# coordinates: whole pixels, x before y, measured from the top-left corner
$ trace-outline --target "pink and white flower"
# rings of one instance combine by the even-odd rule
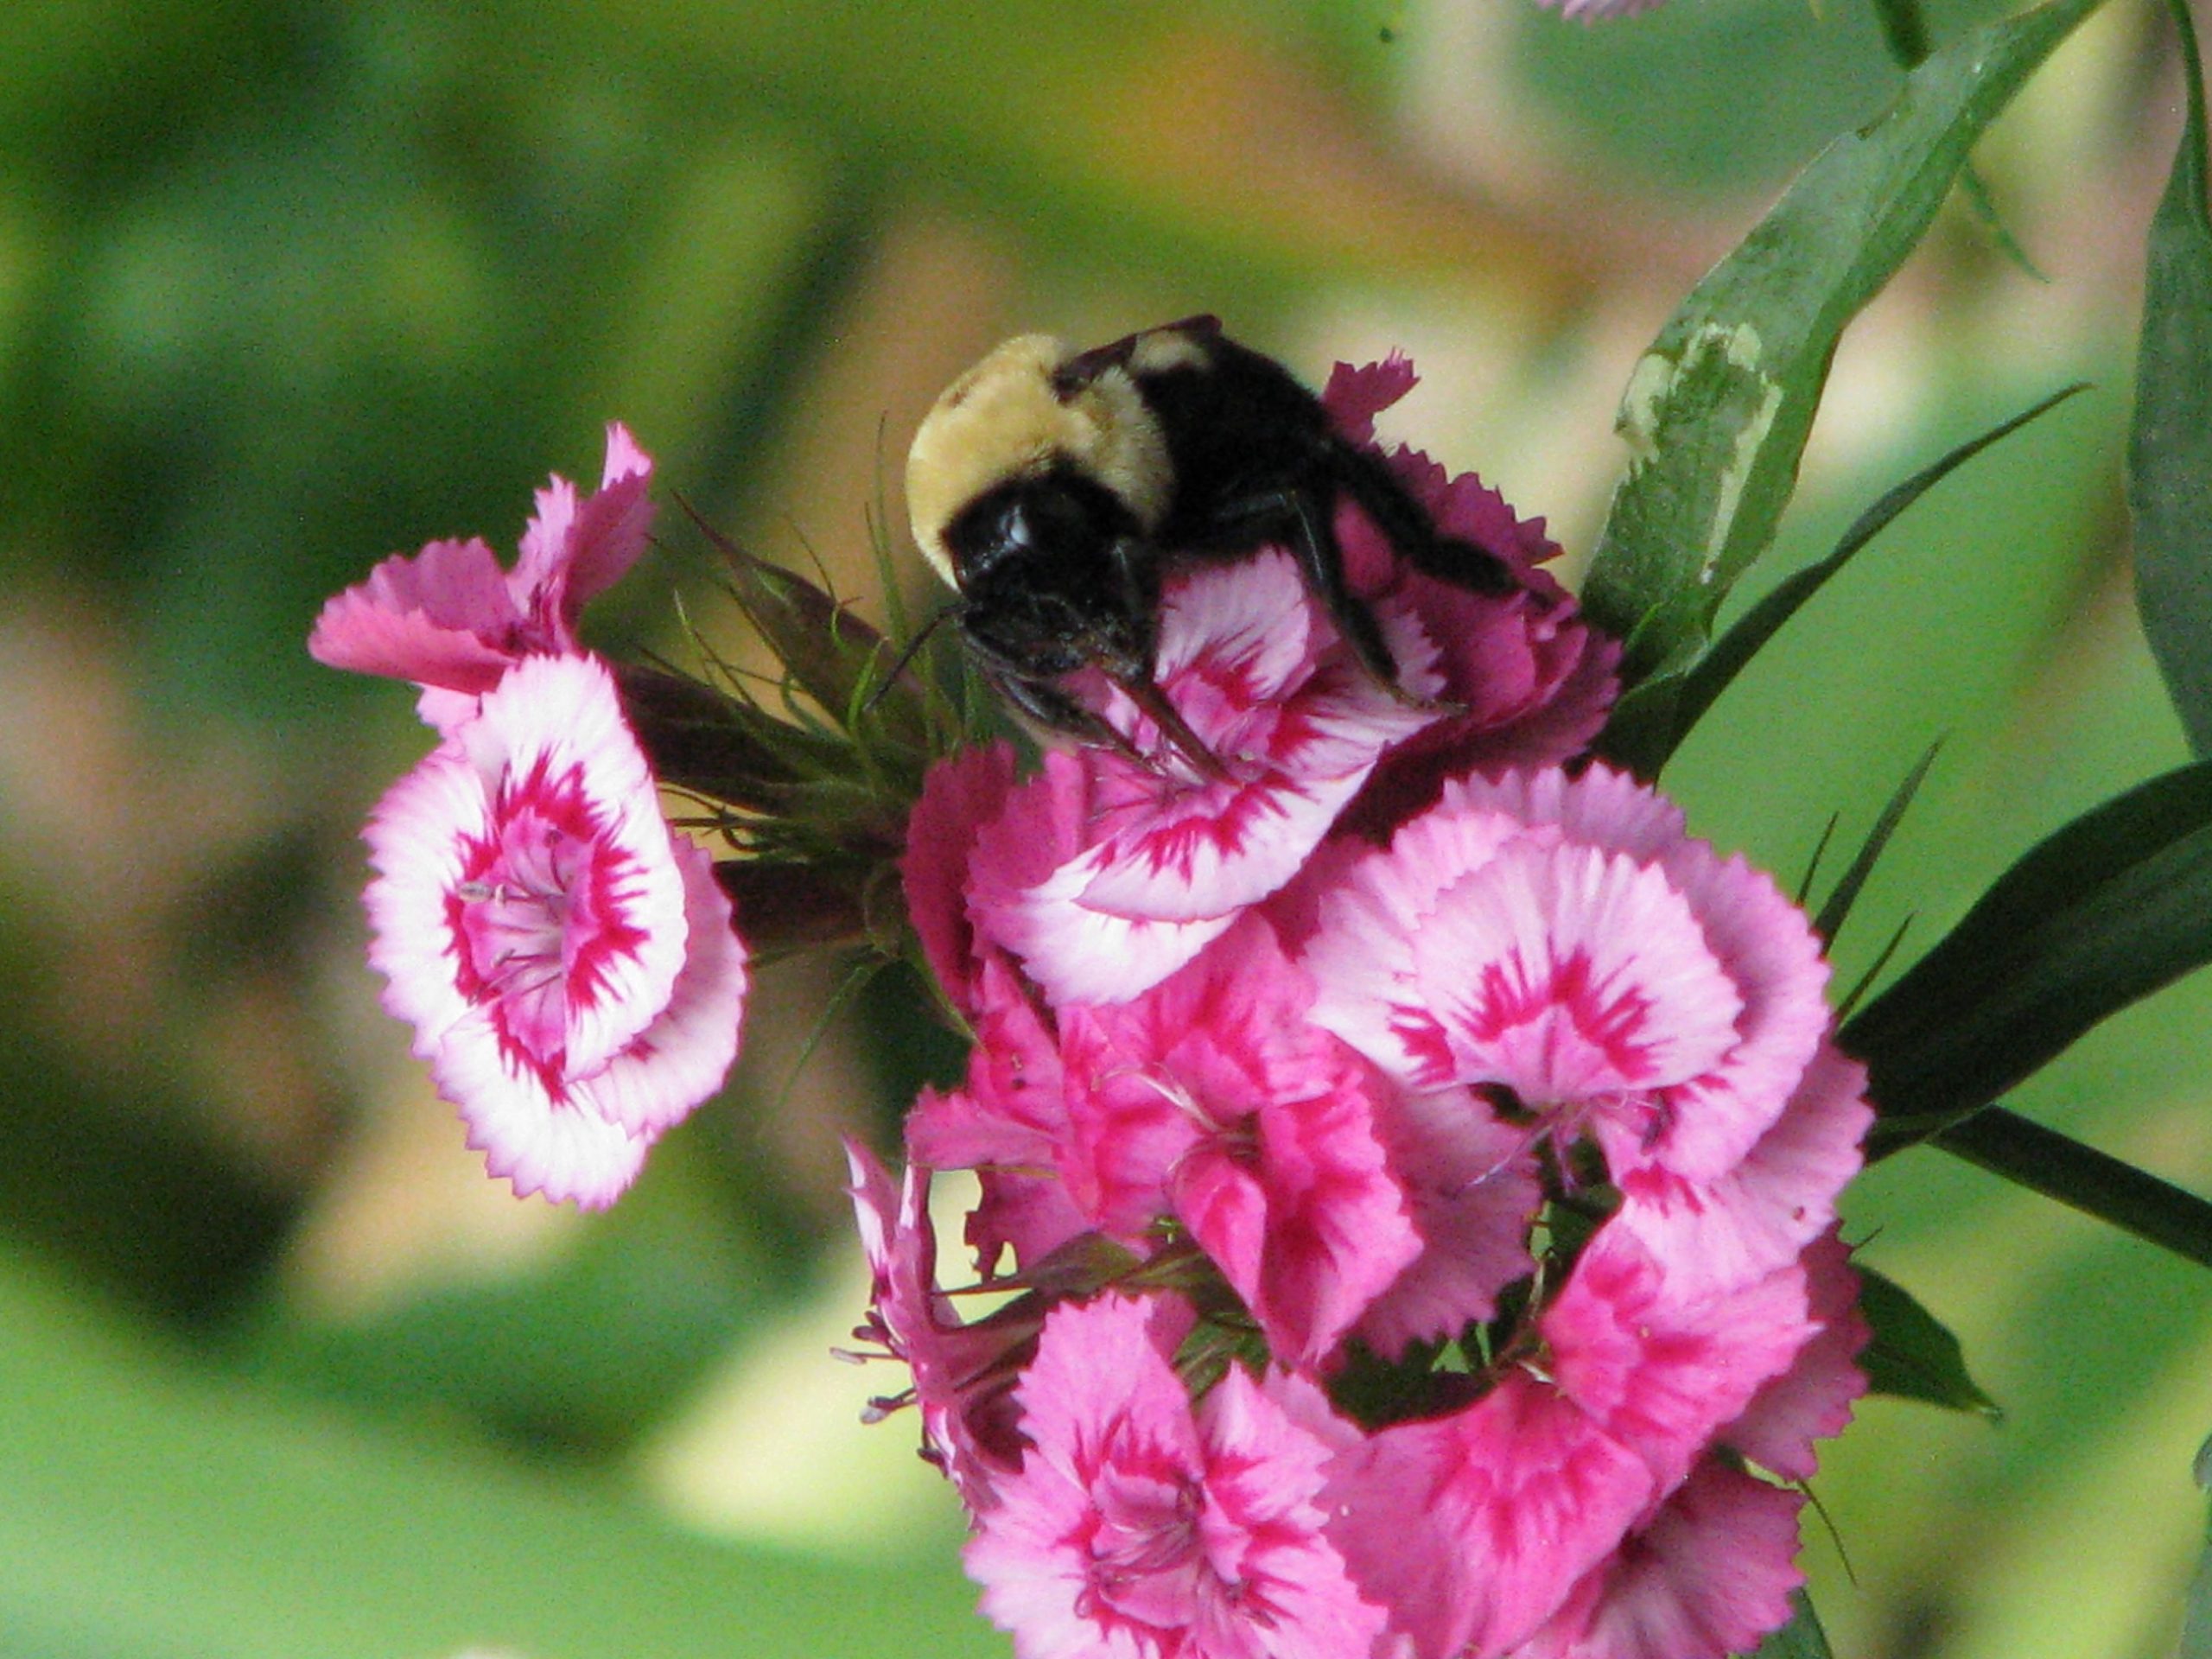
[[[1546,1132],[1590,1133],[1616,1181],[1652,1165],[1689,1180],[1711,1181],[1733,1169],[1780,1116],[1827,1031],[1826,966],[1809,925],[1767,877],[1682,835],[1679,816],[1652,791],[1600,767],[1571,781],[1558,771],[1455,781],[1383,849],[1357,861],[1319,905],[1319,924],[1304,958],[1322,988],[1315,1018],[1413,1087],[1484,1087]]]
[[[663,821],[648,766],[625,724],[608,671],[588,656],[528,656],[482,697],[480,709],[385,796],[365,832],[378,875],[367,890],[372,963],[387,977],[386,1008],[416,1027],[415,1049],[462,1116],[489,1168],[518,1189],[594,1207],[610,1203],[636,1174],[650,1142],[719,1087],[734,1056],[747,981],[745,953],[708,856]]]
[[[1179,1335],[1172,1304],[1106,1294],[1088,1304],[1063,1306],[1046,1320],[1036,1359],[1017,1390],[1028,1446],[1017,1476],[1001,1482],[965,1554],[969,1573],[983,1585],[982,1610],[1013,1637],[1020,1659],[1067,1659],[1084,1654],[1124,1659],[1332,1659],[1366,1655],[1383,1628],[1383,1612],[1362,1597],[1326,1535],[1322,1495],[1330,1452],[1235,1365],[1196,1409],[1168,1358]]]
[[[474,713],[477,698],[497,685],[505,671],[527,653],[575,654],[582,650],[575,626],[583,605],[624,575],[645,548],[654,506],[647,493],[653,465],[621,424],[609,425],[602,485],[596,494],[580,499],[573,485],[556,475],[537,496],[537,512],[524,532],[516,567],[508,572],[481,538],[433,541],[415,555],[395,555],[381,563],[366,580],[327,601],[311,632],[308,651],[327,665],[415,682],[423,688],[419,709],[426,721],[446,734]]]
[[[1268,552],[1234,564],[1194,570],[1172,582],[1163,606],[1158,675],[1164,693],[1224,767],[1224,777],[1200,777],[1118,690],[1100,690],[1100,705],[1150,765],[1105,749],[1047,754],[1043,772],[1017,789],[978,842],[969,888],[971,913],[982,937],[1013,953],[1053,1003],[1125,1001],[1159,982],[1295,874],[1389,747],[1441,716],[1441,709],[1399,702],[1365,673],[1284,554]],[[1387,606],[1377,615],[1409,693],[1425,698],[1440,683],[1427,665],[1435,648]]]

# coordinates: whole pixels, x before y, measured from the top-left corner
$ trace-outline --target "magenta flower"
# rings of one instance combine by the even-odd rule
[[[395,555],[380,563],[367,580],[327,601],[310,634],[309,652],[328,665],[415,682],[424,689],[419,706],[424,720],[447,734],[474,713],[476,698],[495,687],[506,670],[526,653],[575,654],[582,649],[575,626],[584,604],[625,574],[644,549],[653,512],[647,489],[653,465],[620,423],[609,424],[603,485],[595,495],[579,500],[574,486],[556,475],[537,495],[537,512],[524,530],[515,569],[503,571],[493,550],[480,538],[432,542],[414,556]]]
[[[1282,956],[1265,923],[1253,916],[1162,984],[1128,1005],[1062,1011],[1062,1057],[1072,1134],[1060,1171],[1075,1200],[1103,1230],[1136,1247],[1166,1219],[1179,1223],[1239,1294],[1278,1357],[1298,1365],[1318,1364],[1419,1251],[1420,1244],[1376,1125],[1396,1091],[1345,1046],[1306,1021],[1312,986]]]
[[[719,1087],[734,1058],[747,983],[746,957],[708,856],[664,823],[647,765],[624,722],[608,671],[588,656],[528,656],[480,699],[480,710],[386,794],[365,831],[378,874],[367,891],[372,962],[388,979],[385,1007],[416,1027],[415,1048],[469,1127],[469,1141],[516,1189],[596,1207],[610,1203],[634,1176],[652,1141]]]
[[[1236,1366],[1197,1408],[1166,1358],[1179,1334],[1170,1305],[1109,1295],[1057,1310],[1046,1323],[1037,1357],[1017,1390],[1029,1445],[1018,1475],[1003,1482],[966,1551],[968,1570],[983,1586],[983,1611],[1013,1637],[1020,1659],[1070,1659],[1080,1654],[1124,1659],[1334,1659],[1366,1655],[1383,1628],[1383,1612],[1363,1599],[1327,1536],[1321,1497],[1329,1452]]]
[[[1338,513],[1350,584],[1373,610],[1415,704],[1376,687],[1278,552],[1176,574],[1161,617],[1159,683],[1182,728],[1170,734],[1114,686],[1076,685],[1127,746],[1054,753],[1025,782],[1001,747],[936,768],[910,821],[902,871],[920,951],[976,1040],[961,1089],[925,1091],[906,1127],[917,1166],[976,1170],[982,1191],[966,1231],[987,1283],[1018,1292],[1019,1328],[959,1327],[931,1284],[912,1190],[894,1227],[887,1176],[862,1205],[887,1348],[908,1354],[931,1446],[961,1483],[977,1527],[967,1562],[1022,1659],[1228,1654],[1378,1659],[1713,1659],[1747,1649],[1788,1616],[1802,1495],[1771,1482],[1803,1479],[1864,1388],[1854,1283],[1834,1217],[1870,1117],[1863,1071],[1834,1049],[1819,940],[1770,880],[1687,836],[1681,812],[1654,791],[1583,757],[1615,696],[1618,647],[1591,632],[1542,565],[1559,550],[1491,489],[1402,449],[1388,462],[1448,535],[1485,549],[1518,577],[1514,592],[1478,594],[1409,568],[1353,505]],[[1332,379],[1326,401],[1353,442],[1412,383],[1400,359]]]
[[[1560,554],[1540,520],[1521,520],[1497,492],[1471,474],[1453,476],[1419,451],[1400,447],[1387,456],[1392,467],[1442,531],[1494,555],[1513,573],[1519,588],[1505,594],[1479,593],[1428,576],[1406,563],[1356,507],[1340,508],[1337,525],[1352,588],[1370,602],[1403,607],[1437,647],[1438,696],[1458,711],[1391,749],[1362,791],[1348,821],[1377,838],[1433,800],[1446,779],[1554,764],[1579,753],[1596,736],[1617,695],[1619,645],[1587,627],[1573,601],[1542,566]],[[1405,397],[1419,378],[1406,358],[1395,356],[1362,369],[1338,364],[1322,397],[1345,436],[1373,447],[1375,416]]]

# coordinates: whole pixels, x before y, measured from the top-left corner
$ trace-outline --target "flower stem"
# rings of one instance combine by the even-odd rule
[[[1934,1135],[1932,1142],[1976,1166],[2113,1224],[2202,1266],[2212,1267],[2212,1203],[2130,1165],[1999,1106],[1991,1106]]]

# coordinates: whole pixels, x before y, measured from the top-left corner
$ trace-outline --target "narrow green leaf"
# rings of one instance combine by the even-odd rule
[[[2212,958],[2212,762],[2198,762],[2167,773],[2101,805],[2053,834],[2006,871],[1950,933],[1842,1029],[1842,1045],[1869,1065],[1871,1096],[1892,1131],[1926,1135],[1982,1107],[2051,1059],[2103,1019]]]
[[[1632,451],[1585,588],[1584,606],[1598,622],[1628,640],[1626,671],[1631,684],[1680,671],[1696,655],[1730,587],[1769,542],[1789,495],[1840,333],[1916,246],[1980,136],[2035,69],[2099,0],[2050,0],[2044,6],[1975,32],[1935,55],[1907,78],[1897,100],[1874,125],[1837,140],[1810,164],[1776,208],[1694,291],[1640,361],[1624,395],[1618,424]],[[1639,692],[1624,700],[1603,746],[1613,757],[1640,766],[1650,712]]]
[[[1808,601],[1876,537],[1931,488],[1967,461],[2084,389],[2087,383],[2075,383],[2050,395],[1993,429],[1961,444],[1889,491],[1859,516],[1827,556],[1790,575],[1751,608],[1684,674],[1672,709],[1672,730],[1657,759],[1662,762],[1752,658]]]
[[[2128,455],[2128,496],[2133,518],[2137,603],[2150,644],[2196,754],[2212,754],[2212,219],[2207,206],[2207,118],[2196,41],[2186,4],[2170,5],[2177,27],[2188,95],[2188,115],[2166,189],[2152,222],[2146,254],[2145,298],[2138,364],[2136,410]]]
[[[1859,1358],[1872,1392],[1977,1414],[1994,1420],[2002,1416],[2000,1407],[1970,1377],[1958,1338],[1905,1289],[1882,1274],[1862,1264],[1854,1264],[1860,1279],[1859,1306],[1873,1333]]]
[[[1903,943],[1915,918],[1909,912],[1899,923],[1858,980],[1837,1003],[1834,1018],[1840,1023],[1847,1020],[1880,976]]]
[[[1941,747],[1941,741],[1929,746],[1890,798],[1853,861],[1829,894],[1815,922],[1815,930],[1823,941],[1832,945],[1865,883],[1920,787]]]
[[[1754,1659],[1831,1659],[1831,1649],[1808,1595],[1802,1587],[1790,1592],[1792,1616],[1787,1624],[1766,1637],[1754,1651]]]
[[[1935,1144],[1970,1163],[2121,1229],[2199,1265],[2212,1268],[2212,1203],[2135,1166],[1995,1104],[1943,1128],[1932,1138]],[[1916,1138],[1894,1123],[1878,1124],[1867,1144],[1870,1161],[1885,1156]]]

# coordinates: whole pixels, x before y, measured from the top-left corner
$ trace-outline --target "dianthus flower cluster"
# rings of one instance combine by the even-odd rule
[[[875,1283],[864,1340],[909,1365],[925,1441],[973,1516],[966,1565],[1022,1659],[1364,1659],[1506,1655],[1681,1659],[1744,1652],[1788,1618],[1803,1482],[1864,1385],[1853,1360],[1865,1337],[1834,1208],[1870,1118],[1861,1070],[1833,1047],[1819,940],[1768,877],[1695,840],[1656,791],[1586,757],[1614,692],[1616,654],[1541,567],[1554,548],[1482,485],[1402,450],[1389,459],[1446,533],[1489,550],[1517,574],[1513,594],[1475,593],[1407,569],[1351,506],[1338,515],[1352,585],[1375,613],[1410,698],[1374,684],[1281,552],[1179,575],[1164,601],[1159,681],[1219,768],[1203,773],[1103,682],[1085,690],[1130,747],[1052,753],[1026,779],[1004,746],[969,750],[934,769],[909,823],[903,877],[923,953],[976,1044],[961,1087],[925,1092],[909,1119],[902,1179],[854,1148],[854,1189]],[[940,1278],[927,1205],[931,1172],[974,1171],[981,1191],[964,1236],[995,1311],[969,1319]],[[1325,400],[1356,442],[1411,380],[1400,360],[1334,378]]]
[[[651,521],[650,461],[620,425],[610,428],[603,486],[587,499],[556,476],[542,493],[511,571],[480,539],[441,541],[385,563],[323,607],[308,646],[325,664],[416,683],[419,712],[442,739],[435,750],[384,796],[365,832],[377,874],[367,891],[372,962],[386,978],[385,1007],[416,1028],[415,1049],[467,1123],[470,1142],[516,1190],[596,1207],[612,1202],[635,1176],[652,1141],[718,1088],[736,1053],[747,960],[708,855],[663,819],[655,779],[605,664],[581,645],[575,623],[583,604],[623,575],[643,550]]]

